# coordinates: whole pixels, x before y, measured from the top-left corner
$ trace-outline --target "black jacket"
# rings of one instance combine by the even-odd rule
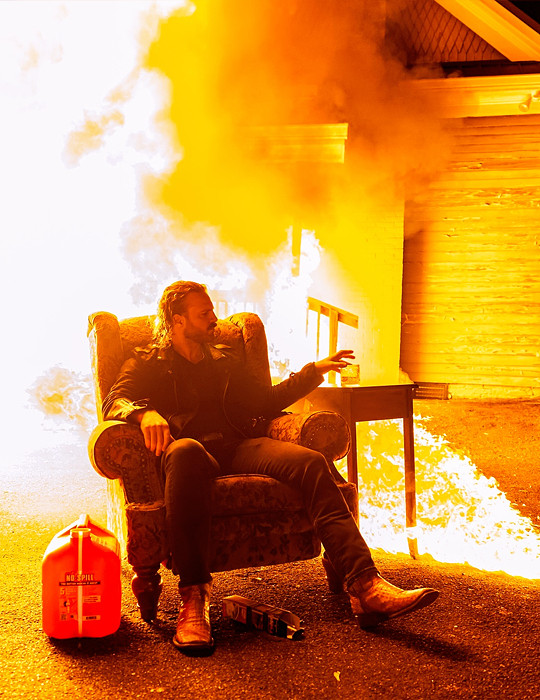
[[[161,349],[155,346],[135,350],[135,355],[125,362],[115,383],[103,403],[103,413],[106,420],[115,419],[130,421],[133,413],[142,409],[154,409],[167,420],[173,437],[180,437],[185,426],[198,412],[198,396],[180,384],[174,369],[174,350],[170,348]],[[261,419],[270,419],[278,415],[284,409],[316,388],[323,381],[323,376],[317,372],[313,362],[277,385],[269,386],[262,383],[249,373],[232,350],[225,346],[215,346],[207,345],[205,349],[215,363],[215,376],[218,383],[224,413],[230,425],[246,437],[251,437],[259,432],[256,428]]]

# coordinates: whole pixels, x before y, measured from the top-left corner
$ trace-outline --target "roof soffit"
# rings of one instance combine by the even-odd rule
[[[496,0],[436,0],[436,2],[475,32],[507,58],[512,61],[540,61],[540,34],[530,26]]]

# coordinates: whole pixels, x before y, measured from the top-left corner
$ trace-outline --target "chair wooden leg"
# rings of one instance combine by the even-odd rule
[[[326,576],[327,581],[329,589],[332,593],[338,594],[344,592],[344,581],[339,575],[334,568],[326,552],[324,552],[322,559],[323,566],[325,570]]]
[[[162,589],[162,584],[161,577],[159,573],[160,564],[148,567],[133,567],[135,574],[131,583],[133,593],[137,599],[142,620],[149,622],[156,619],[159,599]]]

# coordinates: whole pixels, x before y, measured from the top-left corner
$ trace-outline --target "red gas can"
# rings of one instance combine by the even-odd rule
[[[51,637],[62,639],[77,637],[102,637],[113,633],[119,628],[121,612],[121,568],[118,541],[112,533],[93,522],[88,515],[82,514],[78,520],[55,535],[46,550],[42,561],[42,624],[44,632]]]

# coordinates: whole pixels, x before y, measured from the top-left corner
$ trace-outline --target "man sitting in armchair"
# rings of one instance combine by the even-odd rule
[[[139,423],[147,448],[161,458],[168,535],[174,568],[179,574],[180,609],[174,643],[184,654],[210,654],[214,644],[210,628],[209,609],[212,577],[209,568],[210,498],[212,480],[219,475],[253,473],[269,476],[299,489],[315,530],[334,568],[345,580],[352,606],[363,626],[370,626],[429,605],[438,597],[438,591],[427,588],[406,591],[391,585],[380,576],[365,542],[340,492],[326,460],[320,453],[295,444],[257,436],[257,419],[272,418],[317,387],[327,372],[343,368],[353,356],[350,350],[342,350],[328,358],[310,364],[275,386],[265,386],[248,374],[229,347],[215,345],[217,316],[205,286],[196,282],[179,281],[166,288],[159,303],[154,345],[141,349],[124,363],[120,375],[103,403],[104,418]],[[162,588],[158,576],[152,592],[157,599]],[[134,579],[133,588],[137,596],[137,583]]]

